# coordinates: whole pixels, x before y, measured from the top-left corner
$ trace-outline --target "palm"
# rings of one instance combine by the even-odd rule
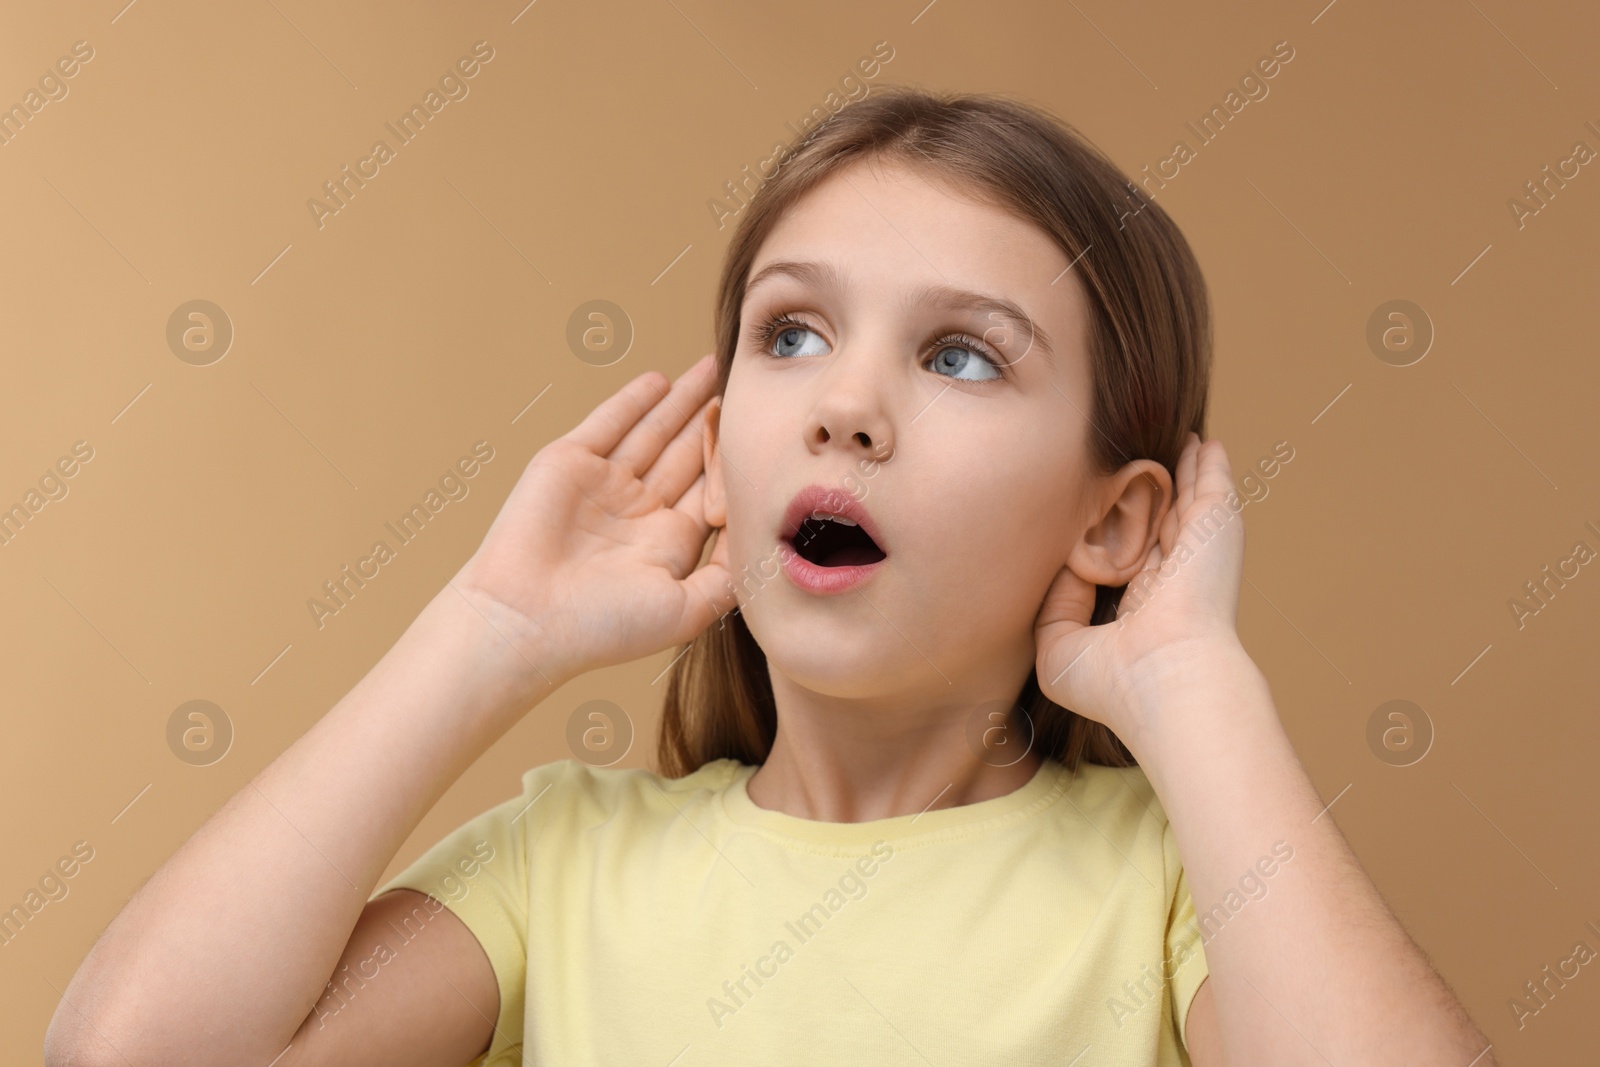
[[[668,395],[642,375],[596,408],[577,428],[543,448],[533,457],[456,584],[465,593],[489,598],[529,624],[523,638],[542,651],[559,648],[561,657],[579,671],[642,657],[692,638],[735,604],[721,546],[704,568],[695,569],[711,529],[703,516],[703,407],[714,377],[704,361],[687,372]]]
[[[1236,637],[1235,629],[1244,544],[1243,520],[1228,504],[1233,496],[1231,471],[1222,444],[1192,436],[1178,463],[1176,500],[1162,519],[1159,536],[1140,572],[1128,585],[1114,622],[1090,627],[1095,587],[1064,567],[1046,594],[1035,625],[1038,676],[1041,689],[1052,701],[1110,726],[1125,740],[1144,725],[1136,719],[1138,687],[1184,657],[1201,655]]]

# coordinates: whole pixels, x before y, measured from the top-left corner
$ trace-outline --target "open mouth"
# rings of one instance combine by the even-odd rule
[[[797,554],[808,562],[821,567],[836,567],[871,564],[882,561],[887,556],[860,525],[847,519],[817,515],[804,520],[790,540]]]
[[[838,592],[865,578],[871,566],[886,560],[891,550],[875,517],[869,513],[861,500],[839,487],[811,483],[798,491],[789,503],[776,531],[780,540],[794,551],[785,561],[785,568],[799,585],[813,592]],[[837,572],[824,580],[820,572],[830,568]]]

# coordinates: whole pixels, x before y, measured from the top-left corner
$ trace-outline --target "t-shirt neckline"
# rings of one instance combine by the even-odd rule
[[[994,828],[1001,822],[1024,818],[1053,804],[1065,792],[1072,775],[1062,763],[1046,757],[1032,777],[1018,789],[1006,794],[973,803],[860,822],[845,823],[813,820],[758,806],[749,796],[746,785],[759,767],[730,760],[732,778],[721,792],[723,812],[734,823],[780,840],[806,846],[865,847],[884,840],[894,845],[922,843]]]

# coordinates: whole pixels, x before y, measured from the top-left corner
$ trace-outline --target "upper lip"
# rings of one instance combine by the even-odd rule
[[[889,550],[875,522],[862,504],[843,489],[812,484],[800,489],[787,507],[779,534],[782,539],[791,542],[805,521],[816,515],[843,517],[857,523],[886,556]]]

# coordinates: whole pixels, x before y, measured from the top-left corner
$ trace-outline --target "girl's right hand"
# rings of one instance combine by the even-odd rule
[[[737,605],[720,536],[707,565],[696,569],[711,530],[703,515],[705,413],[715,386],[715,360],[708,354],[671,385],[659,371],[642,373],[594,409],[576,428],[540,449],[531,459],[478,548],[451,583],[523,654],[529,685],[557,685],[588,670],[641,658],[692,639]]]

